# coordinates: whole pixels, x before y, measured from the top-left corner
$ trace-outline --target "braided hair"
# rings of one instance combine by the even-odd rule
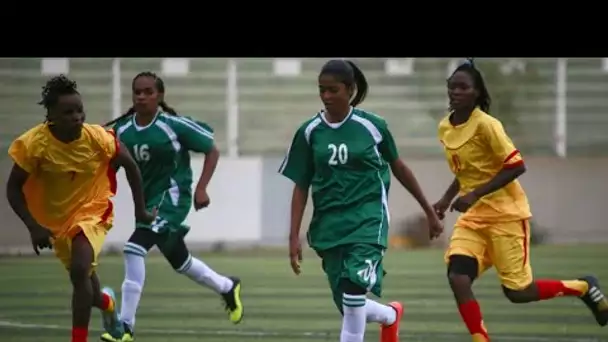
[[[141,77],[149,77],[154,79],[157,93],[165,94],[165,88],[164,81],[158,76],[154,73],[149,71],[145,71],[138,74],[133,78],[132,83],[132,90],[137,79]],[[135,109],[132,105],[125,113],[114,119],[108,122],[103,125],[105,127],[111,126],[117,122],[136,113]],[[171,107],[164,101],[159,102],[159,105],[163,111],[170,114],[174,116],[178,116],[176,110]]]
[[[491,98],[480,70],[476,68],[473,58],[467,58],[464,62],[457,67],[450,77],[451,78],[455,73],[460,71],[465,72],[472,78],[474,88],[478,91],[479,95],[475,102],[475,106],[478,106],[483,111],[487,113],[490,109],[491,102]]]
[[[69,79],[65,75],[61,74],[61,75],[53,77],[46,82],[45,86],[42,87],[41,100],[37,103],[43,106],[47,111],[45,122],[49,122],[49,110],[57,104],[60,96],[67,95],[79,94],[76,82]]]

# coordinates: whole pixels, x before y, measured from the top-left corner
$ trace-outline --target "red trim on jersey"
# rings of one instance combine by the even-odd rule
[[[107,130],[107,132],[113,136],[115,145],[115,151],[113,156],[112,159],[116,157],[118,154],[120,150],[120,144],[119,140],[116,135],[115,131],[112,129]]]
[[[110,162],[107,167],[107,174],[108,180],[110,184],[110,190],[112,195],[116,195],[117,189],[117,184],[116,171]],[[103,222],[106,222],[109,217],[113,212],[113,202],[108,198],[108,205],[101,218]],[[113,159],[118,155],[120,148],[120,144],[118,139],[113,129],[109,129],[107,132],[113,136],[115,145],[115,152],[112,158]]]
[[[520,153],[520,151],[516,149],[517,150],[515,150],[508,155],[505,159],[503,163],[507,163],[519,153]]]

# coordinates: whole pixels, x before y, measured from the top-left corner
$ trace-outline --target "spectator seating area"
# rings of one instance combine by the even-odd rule
[[[270,58],[236,59],[237,70],[239,153],[243,155],[283,154],[294,131],[301,122],[321,109],[316,80],[324,59],[300,59],[278,60]],[[366,75],[370,85],[370,93],[362,107],[385,117],[403,154],[419,157],[436,156],[441,153],[436,137],[436,127],[447,106],[445,80],[458,61],[442,58],[409,58],[399,59],[365,58],[354,59]],[[88,122],[101,123],[112,118],[113,78],[111,58],[44,59],[40,58],[0,58],[0,114],[3,123],[0,127],[0,142],[5,149],[11,139],[30,126],[44,120],[44,111],[37,103],[40,99],[41,88],[51,75],[63,71],[76,81],[84,97]],[[505,114],[505,125],[525,153],[553,154],[556,105],[556,59],[537,59],[502,59],[498,62],[481,60],[479,64],[486,77],[497,107],[494,114],[502,118]],[[126,112],[131,102],[131,79],[141,71],[155,71],[166,81],[166,101],[181,113],[206,122],[215,128],[218,145],[224,150],[227,146],[227,58],[202,59],[123,58],[120,63],[121,109]],[[608,60],[600,58],[568,59],[567,78],[567,118],[569,154],[605,154],[608,141]]]

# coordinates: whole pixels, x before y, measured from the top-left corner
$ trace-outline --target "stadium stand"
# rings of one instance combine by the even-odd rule
[[[283,153],[295,129],[303,121],[322,108],[317,96],[316,78],[324,59],[295,59],[282,64],[271,58],[238,59],[239,149],[243,155]],[[370,94],[362,107],[386,117],[399,147],[405,155],[422,157],[438,155],[441,151],[435,138],[437,122],[446,110],[445,81],[456,60],[443,58],[425,58],[394,60],[375,58],[353,59],[364,70],[370,84]],[[505,125],[520,147],[528,154],[553,154],[556,101],[556,59],[542,58],[502,59],[498,63],[481,59],[480,66],[486,75],[495,103],[493,113],[505,121]],[[226,149],[226,58],[207,59],[197,58],[189,59],[188,74],[179,76],[162,74],[162,58],[123,58],[121,63],[122,111],[130,106],[130,87],[132,78],[140,71],[151,70],[161,74],[167,85],[166,101],[181,113],[207,122],[215,128],[217,141],[221,149]],[[605,154],[608,138],[604,132],[608,126],[608,72],[601,58],[569,59],[567,73],[568,139],[570,154]],[[49,76],[42,73],[43,58],[6,58],[0,60],[0,113],[3,123],[0,127],[0,140],[3,147],[20,132],[43,119],[43,114],[37,104],[42,84]],[[68,72],[78,83],[85,100],[88,121],[100,123],[110,118],[112,111],[112,58],[70,58]]]

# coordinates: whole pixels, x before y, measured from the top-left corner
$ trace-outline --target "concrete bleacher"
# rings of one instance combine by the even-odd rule
[[[571,58],[568,62],[568,90],[567,106],[568,118],[567,122],[568,132],[567,137],[568,141],[569,155],[606,155],[608,146],[608,63],[608,59],[594,58]]]
[[[318,95],[317,77],[324,60],[303,59],[301,74],[295,77],[278,77],[273,74],[272,59],[239,61],[239,75],[240,143],[242,152],[259,154],[270,153],[284,153],[295,131],[300,124],[323,108]],[[420,108],[415,100],[410,100],[404,95],[413,91],[407,83],[396,85],[387,85],[385,81],[389,78],[384,71],[384,64],[382,60],[354,60],[364,71],[370,85],[368,97],[361,107],[381,115],[387,119],[395,133],[396,142],[404,147],[408,141],[412,146],[421,125],[428,124],[428,129],[433,129],[437,125],[418,115]],[[410,117],[407,112],[415,112]],[[426,139],[428,135],[420,137]]]
[[[322,106],[318,96],[317,75],[325,59],[304,58],[297,60],[299,67],[289,75],[276,74],[276,60],[271,58],[237,59],[238,76],[237,81],[239,112],[239,154],[283,154],[299,124],[320,110]],[[441,152],[436,136],[437,121],[444,115],[447,105],[445,79],[453,69],[455,59],[439,58],[409,58],[405,72],[395,73],[385,58],[354,58],[364,72],[370,85],[368,97],[362,107],[386,118],[401,151],[407,156],[438,156]],[[527,154],[553,154],[556,104],[556,59],[517,59],[513,64],[507,58],[496,63],[481,59],[480,64],[494,100],[493,114],[500,117],[507,111],[517,114],[515,121],[505,117],[506,126],[516,142]],[[121,111],[126,111],[131,104],[131,81],[137,73],[148,70],[158,73],[166,83],[166,101],[181,113],[206,122],[215,128],[216,141],[223,151],[227,146],[227,108],[226,104],[227,58],[191,58],[186,74],[173,76],[163,73],[163,58],[122,58],[121,63]],[[604,132],[608,126],[608,95],[608,75],[601,58],[588,59],[569,59],[567,72],[568,140],[571,154],[605,153],[608,140]],[[4,147],[19,133],[44,119],[44,110],[35,103],[40,100],[41,87],[50,76],[41,73],[42,58],[9,58],[0,60],[0,114],[4,122],[0,127],[0,140]],[[69,62],[68,76],[76,80],[85,99],[87,122],[103,123],[112,117],[112,58],[71,58]],[[510,65],[514,76],[502,77],[499,71]]]

